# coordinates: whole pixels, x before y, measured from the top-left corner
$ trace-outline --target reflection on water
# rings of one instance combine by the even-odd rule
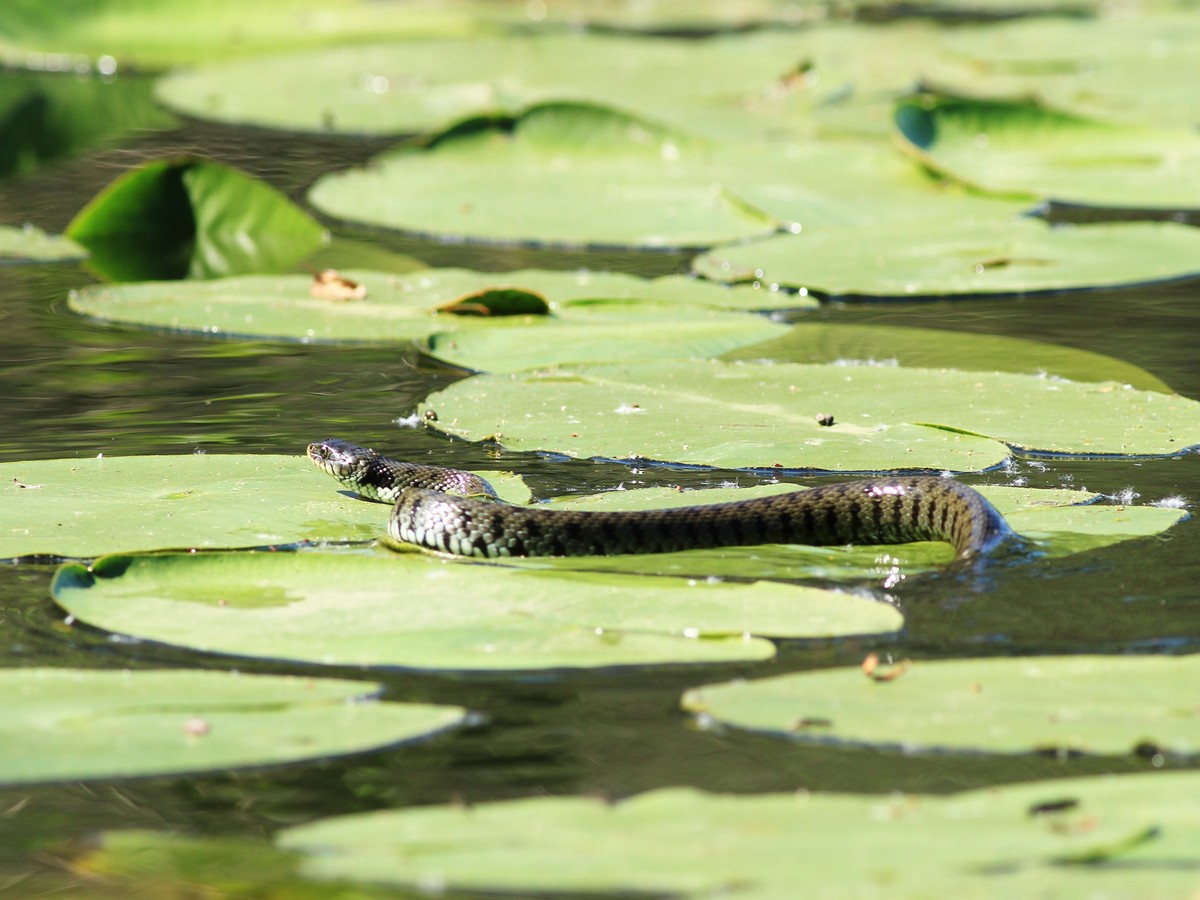
[[[858,662],[869,646],[852,642],[785,645],[776,664],[721,670],[585,675],[539,684],[383,674],[393,697],[467,704],[492,716],[488,725],[420,747],[352,760],[261,773],[0,792],[0,882],[24,850],[88,828],[137,826],[265,835],[278,826],[326,814],[405,804],[516,797],[541,792],[624,794],[677,783],[722,790],[945,790],[1028,778],[1143,768],[1141,761],[921,760],[826,748],[802,748],[741,736],[695,731],[675,710],[679,691],[700,680]],[[67,291],[92,280],[83,268],[7,266],[0,273],[0,460],[198,451],[298,453],[316,437],[345,436],[413,457],[462,466],[514,468],[530,475],[541,494],[614,485],[631,477],[621,465],[507,456],[498,461],[480,448],[395,425],[425,395],[457,377],[401,347],[301,345],[149,332],[83,320],[66,309]],[[1200,523],[1193,519],[1158,537],[1064,559],[996,569],[982,592],[948,574],[908,579],[894,590],[910,624],[895,652],[915,657],[1046,652],[1195,651],[1200,637]],[[1147,369],[1186,395],[1200,397],[1195,335],[1200,327],[1200,286],[1188,285],[1005,300],[828,307],[813,315],[824,322],[916,325],[1055,341],[1120,357]],[[342,140],[289,142],[261,134],[250,147],[218,129],[198,127],[145,138],[123,158],[106,151],[0,188],[5,219],[58,229],[100,185],[148,153],[203,143],[212,155],[270,178],[293,196],[319,171],[356,161],[377,148]],[[152,645],[123,643],[80,626],[68,627],[47,596],[48,567],[0,569],[0,657],[9,665],[151,666],[197,664],[198,656]],[[1031,486],[1073,485],[1112,494],[1132,485],[1145,502],[1172,495],[1200,500],[1200,462],[1192,453],[1178,459],[1133,462],[1046,460],[1016,467]],[[597,257],[513,248],[486,249],[391,238],[386,246],[440,264],[499,269],[536,265],[618,267],[648,275],[675,271],[682,259],[667,254]],[[636,478],[653,483],[705,482],[713,473],[648,469]],[[976,480],[1001,484],[1014,475],[993,472]],[[232,661],[199,657],[200,663],[229,668]]]

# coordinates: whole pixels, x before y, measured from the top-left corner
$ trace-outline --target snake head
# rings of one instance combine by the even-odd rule
[[[349,441],[331,438],[309,444],[307,450],[308,457],[316,466],[340,481],[344,482],[356,479],[368,463],[378,455],[374,450],[356,445]]]

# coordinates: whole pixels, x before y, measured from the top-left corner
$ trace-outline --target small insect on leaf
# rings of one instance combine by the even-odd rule
[[[863,673],[869,678],[876,682],[889,682],[897,679],[907,672],[912,665],[911,660],[906,658],[884,670],[880,670],[880,661],[878,655],[870,652],[864,659],[861,665]]]
[[[367,292],[366,286],[340,275],[336,269],[324,269],[315,273],[310,288],[310,294],[313,298],[340,301],[361,300],[366,298]]]

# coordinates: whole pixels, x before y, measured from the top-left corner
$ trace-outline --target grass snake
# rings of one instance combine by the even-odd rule
[[[394,504],[388,528],[391,539],[448,554],[489,558],[523,556],[589,556],[664,552],[725,546],[785,543],[817,545],[888,544],[940,540],[954,545],[959,560],[984,557],[1013,534],[1000,513],[977,491],[952,479],[926,475],[875,478],[824,485],[786,494],[717,504],[644,511],[574,511],[515,506],[501,501],[487,481],[469,472],[396,460],[346,441],[331,439],[310,444],[307,453],[315,465],[364,498]]]

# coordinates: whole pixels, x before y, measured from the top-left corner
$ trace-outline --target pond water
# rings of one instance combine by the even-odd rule
[[[857,663],[872,646],[899,659],[992,654],[1192,652],[1200,641],[1200,523],[1193,517],[1159,536],[1058,560],[1033,560],[995,570],[981,586],[948,574],[909,579],[892,592],[908,616],[908,630],[896,641],[785,645],[770,664],[600,672],[523,679],[350,672],[329,673],[383,681],[392,699],[458,703],[486,715],[483,724],[416,746],[339,760],[250,772],[0,790],[0,890],[10,878],[27,888],[70,883],[49,853],[30,860],[28,851],[108,828],[144,827],[201,833],[267,835],[286,825],[349,811],[554,794],[621,796],[671,784],[738,792],[818,790],[941,792],[1026,779],[1149,768],[1141,759],[911,758],[851,749],[808,747],[698,728],[677,706],[682,689],[723,678]],[[397,347],[305,345],[150,332],[84,320],[66,309],[67,292],[95,279],[76,266],[8,266],[0,282],[0,461],[161,453],[300,453],[311,439],[334,435],[359,439],[409,458],[468,468],[508,467],[526,476],[538,495],[610,488],[632,477],[624,466],[507,454],[499,461],[479,447],[396,425],[423,396],[460,376]],[[832,305],[796,320],[917,326],[1031,338],[1097,351],[1140,365],[1186,396],[1200,398],[1200,282],[1135,289],[981,301]],[[195,147],[267,179],[297,197],[318,173],[359,161],[378,148],[364,142],[285,139],[192,125],[68,162],[0,188],[3,220],[57,231],[105,183],[136,160]],[[69,627],[47,594],[52,565],[0,566],[0,658],[5,666],[153,667],[182,664],[230,669],[230,660],[113,639],[83,626]],[[1075,486],[1112,495],[1131,488],[1141,504],[1178,495],[1191,504],[1200,496],[1200,456],[1187,453],[1177,458],[1133,461],[1017,458],[1014,468],[965,480],[1001,484],[1022,476],[1032,486]],[[588,255],[436,244],[360,232],[353,237],[412,254],[430,263],[499,270],[529,266],[614,268],[649,275],[685,269],[687,258],[666,254]],[[649,484],[708,483],[727,473],[648,468],[638,477]],[[242,670],[288,672],[302,667],[238,664]]]

